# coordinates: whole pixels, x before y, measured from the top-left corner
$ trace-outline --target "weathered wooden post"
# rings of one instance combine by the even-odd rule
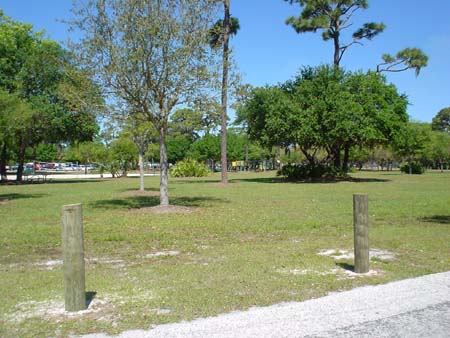
[[[61,212],[62,238],[63,264],[65,291],[65,307],[66,311],[76,311],[85,310],[87,307],[86,303],[85,282],[84,248],[83,241],[82,204],[74,204],[72,205],[66,205],[62,207]]]
[[[369,254],[368,225],[368,194],[354,194],[353,197],[354,225],[354,264],[356,273],[367,273],[369,270]]]

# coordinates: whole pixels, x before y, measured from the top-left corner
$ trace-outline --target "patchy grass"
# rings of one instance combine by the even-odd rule
[[[170,183],[171,202],[181,210],[192,210],[188,213],[154,213],[151,207],[158,205],[158,177],[146,178],[147,193],[134,193],[139,179],[83,181],[0,187],[0,284],[3,297],[0,306],[0,337],[65,336],[103,331],[113,334],[130,328],[148,328],[153,324],[173,322],[286,301],[299,301],[366,284],[374,284],[448,270],[450,266],[450,173],[429,173],[417,176],[404,175],[397,172],[356,173],[352,182],[316,183],[285,183],[271,173],[238,173],[229,175],[234,184],[225,186],[218,184],[218,174],[206,179],[172,179]],[[63,278],[61,268],[60,209],[62,205],[83,202],[85,236],[87,288],[94,297],[88,311],[78,314],[68,314],[63,311]],[[369,193],[370,233],[371,247],[392,253],[393,259],[372,258],[371,267],[376,273],[357,278],[351,273],[353,260],[317,254],[326,250],[339,254],[340,250],[352,251],[353,236],[352,221],[352,193]]]

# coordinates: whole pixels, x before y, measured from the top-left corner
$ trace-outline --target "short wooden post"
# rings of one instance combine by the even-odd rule
[[[369,231],[368,222],[368,194],[353,194],[354,228],[354,264],[356,273],[367,273],[369,270],[369,248],[368,229]]]
[[[61,212],[62,238],[63,264],[65,291],[65,309],[72,312],[86,309],[85,276],[84,251],[83,238],[82,209],[82,204],[74,204],[72,205],[66,205],[62,207]]]

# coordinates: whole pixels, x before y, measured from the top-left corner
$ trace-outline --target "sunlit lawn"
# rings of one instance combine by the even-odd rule
[[[156,214],[143,207],[158,205],[158,177],[146,178],[147,195],[136,195],[130,192],[138,187],[138,178],[39,184],[17,186],[0,186],[0,282],[2,298],[0,305],[0,337],[63,336],[103,331],[114,333],[133,328],[148,328],[154,324],[184,320],[286,301],[299,301],[366,284],[376,284],[450,269],[450,173],[429,173],[419,176],[404,175],[397,172],[368,172],[353,174],[361,182],[315,183],[283,183],[272,173],[237,173],[229,175],[233,183],[228,186],[218,185],[219,175],[203,179],[170,179],[170,195],[172,204],[193,208],[190,213]],[[61,205],[83,202],[85,237],[87,291],[97,292],[87,314],[70,317],[63,313],[63,282],[61,266],[60,213]],[[370,247],[393,252],[395,259],[373,259],[370,267],[378,273],[370,277],[356,277],[347,275],[345,268],[351,268],[352,260],[335,261],[332,257],[316,255],[322,249],[342,249],[351,251],[353,243],[352,216],[352,193],[369,193]]]

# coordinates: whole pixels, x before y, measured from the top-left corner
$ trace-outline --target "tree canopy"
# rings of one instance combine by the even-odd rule
[[[73,46],[80,58],[101,80],[106,90],[112,94],[116,100],[122,101],[130,109],[129,114],[140,114],[153,123],[159,135],[161,169],[160,184],[160,205],[169,205],[168,190],[168,165],[166,144],[169,116],[177,106],[193,102],[210,79],[210,62],[215,59],[210,57],[209,34],[217,8],[214,0],[139,0],[135,1],[115,0],[95,0],[82,3],[73,9],[76,18],[70,23],[83,34],[79,42]]]
[[[432,126],[433,130],[444,131],[450,133],[450,107],[448,107],[440,110],[437,114],[432,120]]]
[[[3,149],[1,163],[3,167],[7,160],[8,153],[7,149],[12,149],[19,164],[17,175],[17,180],[21,180],[26,151],[28,147],[36,147],[42,143],[68,143],[78,140],[90,140],[99,131],[96,119],[97,113],[103,108],[103,101],[98,88],[76,64],[70,54],[54,41],[46,38],[43,33],[34,32],[32,26],[15,21],[0,12],[0,88],[3,102],[10,102],[10,109],[3,112],[0,118],[7,125],[0,143]]]
[[[249,125],[249,131],[252,138],[257,139],[266,146],[299,147],[309,163],[313,165],[318,162],[332,163],[341,170],[347,170],[350,150],[353,146],[382,144],[393,139],[396,131],[404,125],[408,119],[406,112],[407,99],[398,93],[395,87],[386,83],[385,78],[373,72],[363,73],[353,73],[326,66],[314,68],[304,68],[297,77],[279,86],[254,89],[243,110]],[[317,156],[324,149],[327,155],[322,159]],[[344,159],[340,159],[343,151]]]

